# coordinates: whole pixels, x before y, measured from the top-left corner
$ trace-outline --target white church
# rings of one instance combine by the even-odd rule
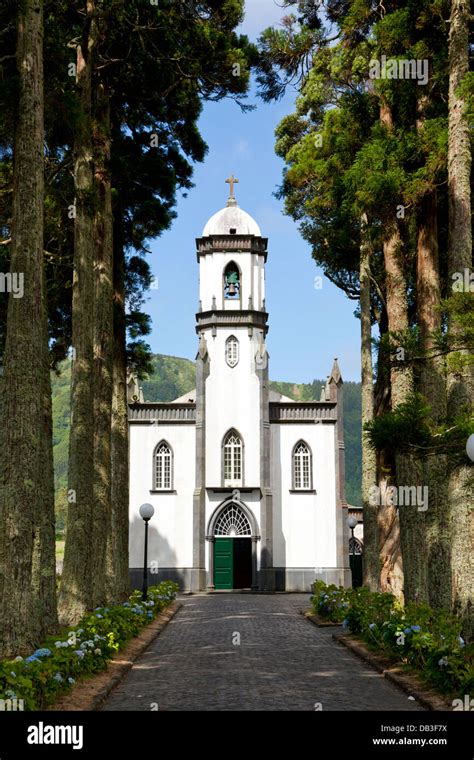
[[[209,219],[196,243],[200,275],[199,311],[196,315],[197,350],[196,389],[170,403],[146,402],[133,377],[129,385],[130,477],[130,573],[133,586],[140,586],[143,570],[144,524],[137,511],[144,501],[152,504],[156,511],[149,525],[148,563],[151,584],[166,579],[176,580],[184,591],[205,591],[243,589],[265,592],[284,591],[309,591],[314,579],[350,586],[345,488],[342,400],[342,378],[336,361],[318,402],[296,402],[269,389],[269,357],[267,350],[268,315],[265,302],[265,268],[268,242],[254,219],[239,207],[233,193],[235,178],[231,177],[228,204]]]

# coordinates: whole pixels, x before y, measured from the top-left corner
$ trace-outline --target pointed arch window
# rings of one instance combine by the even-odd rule
[[[153,460],[154,472],[154,481],[153,486],[154,490],[173,490],[173,454],[171,446],[165,441],[161,441],[155,448]]]
[[[234,430],[230,430],[225,436],[223,444],[223,478],[225,486],[234,486],[242,485],[243,471],[243,445],[242,440],[238,433]]]
[[[233,262],[229,262],[224,271],[224,283],[223,281],[224,297],[225,300],[236,300],[240,299],[241,279],[239,267]]]
[[[236,503],[231,503],[222,511],[217,520],[214,532],[214,536],[245,536],[250,537],[252,533],[250,522],[241,508]]]
[[[292,460],[292,472],[293,490],[312,490],[312,455],[309,446],[303,441],[299,441],[293,449]]]
[[[239,342],[237,338],[232,335],[227,338],[225,346],[225,354],[226,362],[229,367],[233,368],[238,364],[239,358]]]

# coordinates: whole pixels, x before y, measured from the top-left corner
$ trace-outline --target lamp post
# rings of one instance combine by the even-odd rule
[[[144,557],[143,579],[142,600],[147,601],[148,583],[148,571],[147,564],[148,542],[148,523],[154,513],[154,507],[148,503],[143,503],[139,509],[139,513],[145,523]]]
[[[353,516],[349,516],[347,519],[347,524],[351,531],[351,537],[352,541],[351,546],[351,554],[354,554],[354,530],[358,522],[357,518]]]
[[[357,519],[353,516],[349,516],[347,519],[347,525],[351,532],[351,537],[349,557],[349,562],[351,571],[352,583],[352,587],[355,588],[358,583],[357,575],[355,565],[355,552],[354,529],[358,523]]]
[[[469,437],[466,444],[466,452],[471,461],[474,461],[474,433],[469,436]]]

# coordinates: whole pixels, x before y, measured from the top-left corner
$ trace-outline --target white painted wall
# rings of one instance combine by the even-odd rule
[[[145,502],[151,503],[155,508],[155,513],[149,524],[149,562],[158,561],[158,567],[192,567],[193,494],[195,485],[195,454],[196,438],[194,425],[178,424],[160,425],[131,423],[130,430],[130,567],[141,567],[143,563],[144,524],[138,513],[140,505]],[[149,493],[153,486],[153,452],[156,444],[164,439],[169,443],[174,452],[174,489],[178,493]]]
[[[250,294],[253,300],[253,308],[261,311],[265,292],[263,255],[246,251],[230,253],[226,251],[209,253],[200,256],[200,282],[199,293],[203,311],[211,310],[214,296],[216,300],[216,308],[220,310],[230,310],[247,309]],[[224,299],[223,288],[223,276],[225,268],[231,261],[235,262],[241,270],[241,297],[240,301],[232,299]]]
[[[206,381],[206,484],[213,487],[222,485],[222,443],[225,435],[232,427],[238,431],[244,441],[243,466],[244,486],[260,487],[260,381],[257,375],[255,359],[262,332],[254,329],[253,337],[249,337],[247,327],[234,328],[218,328],[216,337],[212,337],[210,328],[205,333],[210,360],[210,373]],[[240,356],[238,364],[232,368],[228,366],[225,360],[225,342],[230,335],[234,335],[239,341],[239,350]]]
[[[274,514],[274,565],[298,568],[336,567],[336,492],[335,469],[335,424],[291,424],[271,425],[272,451],[272,470]],[[295,444],[302,438],[312,449],[313,484],[316,494],[304,493],[291,493],[292,483],[292,451]]]

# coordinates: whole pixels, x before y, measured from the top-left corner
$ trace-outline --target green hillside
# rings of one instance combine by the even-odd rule
[[[52,374],[53,414],[53,435],[58,529],[63,530],[66,508],[68,447],[69,440],[70,394],[70,362],[66,361],[60,366],[60,375]],[[154,355],[153,360],[154,373],[142,383],[144,398],[149,401],[170,401],[192,390],[195,385],[195,364],[190,360],[162,355]],[[361,436],[360,432],[361,410],[360,383],[349,382],[344,384],[344,423],[346,454],[346,494],[348,502],[355,505],[360,504],[361,472]],[[315,380],[310,384],[271,381],[271,388],[297,401],[319,400],[324,380]]]
[[[145,400],[150,401],[170,402],[191,390],[195,387],[195,365],[192,361],[181,358],[162,355],[154,355],[152,362],[154,369],[153,375],[141,383],[143,390]]]

